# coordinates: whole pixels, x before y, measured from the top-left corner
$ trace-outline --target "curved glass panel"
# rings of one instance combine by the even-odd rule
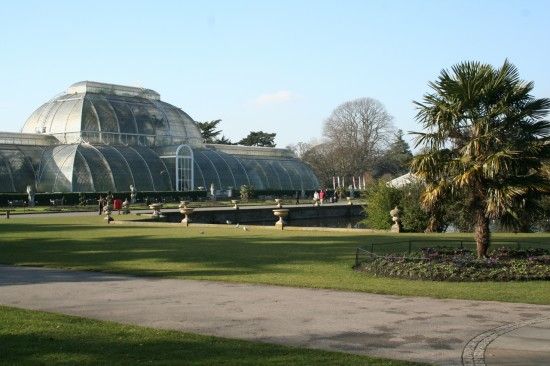
[[[300,190],[305,189],[304,186],[303,180],[299,172],[296,168],[296,166],[292,161],[286,160],[280,160],[279,162],[284,168],[288,174],[292,182],[292,186],[294,190]]]
[[[76,107],[80,104],[81,100],[74,98],[61,103],[60,101],[59,106],[56,112],[55,116],[55,120],[58,125],[59,126],[51,127],[55,130],[70,131],[74,131],[75,129],[74,127],[68,126],[68,122],[72,120],[72,114]],[[81,127],[79,122],[77,127],[76,125],[76,131]]]
[[[202,170],[200,166],[197,162],[198,161],[194,160],[194,185],[198,190],[201,186],[204,189],[208,188],[207,187],[206,179],[204,177]]]
[[[150,149],[146,147],[139,147],[135,146],[137,147],[132,147],[145,161],[148,167],[152,177],[155,191],[171,191],[172,189],[170,175],[167,168],[157,154]]]
[[[216,185],[216,189],[225,189],[229,187],[235,187],[236,185],[233,175],[229,167],[223,159],[215,152],[211,150],[201,150],[201,152],[211,163],[216,171],[219,178],[219,185]]]
[[[216,151],[211,151],[218,155],[224,162],[228,167],[232,174],[235,184],[231,187],[238,188],[243,185],[247,185],[251,184],[249,178],[245,169],[243,165],[234,157],[228,154],[222,152]]]
[[[27,185],[35,186],[35,178],[34,169],[29,158],[15,145],[0,145],[0,158],[3,161],[0,174],[0,192],[25,192]]]
[[[103,97],[99,95],[92,95],[87,96],[92,103],[99,118],[100,128],[101,132],[113,132],[117,133],[120,132],[118,128],[118,123],[116,115],[114,111],[108,101]]]
[[[13,183],[11,171],[7,159],[0,155],[0,189],[4,192],[17,192]]]
[[[137,133],[137,127],[132,113],[127,104],[121,101],[115,100],[111,98],[109,100],[115,112],[119,125],[119,129],[121,133],[133,133],[133,134]]]
[[[85,161],[89,169],[91,174],[88,178],[86,184],[93,184],[95,191],[100,192],[115,191],[116,189],[115,185],[114,185],[112,173],[108,164],[100,152],[96,148],[91,145],[81,144],[78,150]]]
[[[133,114],[136,121],[136,124],[138,128],[138,133],[143,134],[152,135],[155,133],[153,121],[151,119],[149,115],[147,105],[140,103],[132,102],[134,103],[128,103],[128,106]]]
[[[221,181],[217,173],[217,170],[215,166],[212,161],[208,159],[204,153],[204,150],[200,149],[201,150],[194,150],[194,157],[195,163],[201,168],[199,168],[202,173],[205,184],[203,185],[207,189],[211,188],[210,187],[213,183],[216,189],[221,189]],[[199,182],[198,186],[203,186]]]
[[[75,191],[80,192],[94,192],[96,191],[95,187],[93,183],[93,177],[90,169],[86,161],[81,152],[77,150],[74,166],[73,173],[73,187]]]
[[[45,192],[72,192],[72,183],[74,158],[78,145],[62,145],[46,149],[42,157],[42,161],[40,165],[38,182],[37,183],[37,190]]]
[[[134,180],[134,184],[135,188],[139,191],[154,191],[154,187],[151,175],[148,167],[144,159],[134,149],[130,147],[120,146],[113,146],[114,150],[115,149],[123,156],[130,167]]]
[[[257,189],[261,190],[267,188],[266,184],[268,180],[267,176],[263,167],[254,159],[245,159],[239,158],[239,159],[247,171],[247,175],[249,176],[251,185]]]
[[[133,176],[128,165],[123,158],[118,152],[117,150],[110,146],[100,145],[95,145],[94,147],[99,150],[107,162],[109,166],[110,171],[113,177],[115,185],[115,191],[129,191],[129,187],[134,184]]]

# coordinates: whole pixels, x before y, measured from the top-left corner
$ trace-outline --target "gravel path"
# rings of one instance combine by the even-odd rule
[[[24,267],[0,266],[0,304],[29,309],[41,310],[104,320],[225,337],[340,351],[398,359],[422,361],[444,365],[462,365],[501,364],[505,361],[516,360],[529,361],[520,364],[550,364],[550,307],[524,304],[391,296],[352,292],[186,280],[142,278],[138,277]]]

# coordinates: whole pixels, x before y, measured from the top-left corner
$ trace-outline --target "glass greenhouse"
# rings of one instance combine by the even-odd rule
[[[200,132],[192,118],[180,109],[160,100],[160,95],[153,90],[86,81],[74,84],[64,93],[39,107],[26,121],[20,133],[0,133],[0,192],[25,192],[27,185],[33,186],[37,192],[127,192],[132,184],[138,191],[186,191],[198,189],[209,189],[212,184],[217,189],[237,188],[243,185],[252,185],[256,189],[305,190],[318,188],[319,182],[309,166],[295,157],[291,151],[283,149],[226,145],[203,144]]]

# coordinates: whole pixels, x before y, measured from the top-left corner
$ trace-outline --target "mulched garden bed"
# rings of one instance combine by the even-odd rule
[[[382,256],[375,256],[359,265],[356,269],[376,276],[426,280],[464,282],[481,281],[511,281],[550,280],[550,251],[546,249],[514,249],[506,247],[499,247],[489,252],[488,258],[478,259],[472,250],[441,247],[423,248],[418,252],[408,256],[393,254]]]

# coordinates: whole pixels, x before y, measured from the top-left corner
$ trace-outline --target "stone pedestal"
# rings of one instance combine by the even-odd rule
[[[238,202],[239,204],[239,200],[231,200],[231,202],[234,206],[235,209],[239,209]]]
[[[161,213],[160,209],[162,208],[163,204],[161,203],[154,203],[149,205],[149,208],[153,210],[152,214],[151,215],[152,218],[159,218],[162,216]]]
[[[122,212],[124,215],[129,214],[130,214],[130,203],[127,198],[122,204]]]

